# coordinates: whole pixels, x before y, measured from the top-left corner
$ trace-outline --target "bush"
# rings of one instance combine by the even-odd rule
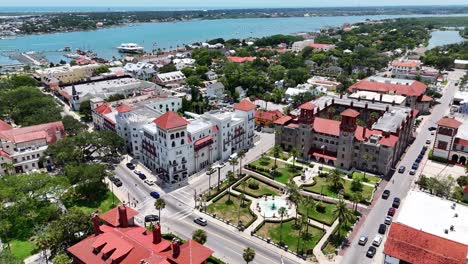
[[[250,189],[257,190],[259,189],[259,185],[258,182],[254,181],[250,181],[248,184],[248,186]]]
[[[320,204],[317,204],[315,209],[316,209],[317,212],[321,213],[325,213],[326,209],[327,208],[323,205],[319,203]]]
[[[448,161],[449,160],[439,157],[437,157],[433,156],[433,150],[430,150],[428,156],[429,159],[435,161],[442,163],[447,163]]]

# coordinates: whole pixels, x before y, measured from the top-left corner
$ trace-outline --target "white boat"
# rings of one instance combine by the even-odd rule
[[[134,43],[123,43],[118,47],[117,48],[118,50],[123,53],[141,53],[144,51],[144,47],[138,45]]]

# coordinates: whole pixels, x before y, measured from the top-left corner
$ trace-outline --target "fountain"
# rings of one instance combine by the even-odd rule
[[[258,202],[258,206],[259,210],[263,216],[268,218],[278,216],[279,214],[278,212],[279,208],[283,207],[288,208],[287,202],[285,199],[279,198],[275,198],[277,199],[271,198],[272,199],[265,198],[267,199],[262,199]]]

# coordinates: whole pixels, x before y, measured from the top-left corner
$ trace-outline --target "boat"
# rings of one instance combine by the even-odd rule
[[[133,43],[122,43],[117,49],[120,51],[118,52],[127,53],[143,53],[144,49],[142,46],[138,46],[137,44]]]

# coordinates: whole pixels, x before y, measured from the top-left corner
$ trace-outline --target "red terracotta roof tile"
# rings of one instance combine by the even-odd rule
[[[454,118],[445,117],[443,118],[437,122],[437,125],[442,126],[453,128],[459,128],[462,124],[463,123],[459,121]]]
[[[112,111],[111,107],[107,104],[103,104],[99,106],[94,110],[97,112],[102,115],[104,114],[108,114],[112,112]]]
[[[219,126],[216,125],[212,126],[212,130],[214,134],[215,133],[218,131],[218,127]]]
[[[119,211],[118,213],[119,207],[116,207],[98,216],[101,219],[110,225],[117,227],[120,225],[119,220]],[[129,220],[135,216],[138,215],[138,212],[133,209],[129,207],[126,207],[127,213],[127,220]]]
[[[314,119],[313,126],[314,131],[319,133],[336,136],[339,136],[340,132],[340,126],[341,122],[339,121],[329,119],[319,118],[318,117]]]
[[[288,115],[284,116],[280,118],[273,122],[276,124],[281,125],[285,125],[288,121],[292,120],[292,117],[290,116],[286,116]]]
[[[8,159],[11,159],[10,155],[4,151],[0,149],[0,156],[2,156]]]
[[[420,62],[416,61],[412,60],[414,61],[394,61],[392,64],[392,66],[397,67],[410,67],[414,68],[419,66],[420,64]]]
[[[384,93],[394,92],[394,93],[406,96],[420,96],[426,91],[427,87],[426,85],[418,81],[414,81],[409,85],[398,84],[386,83],[371,81],[366,80],[362,80],[357,83],[352,85],[347,89],[351,92],[362,90],[366,91],[370,91]]]
[[[307,102],[299,106],[299,109],[308,110],[312,110],[316,108],[316,104],[315,106],[314,104],[310,102]]]
[[[23,142],[32,140],[40,138],[44,135],[48,144],[54,143],[58,140],[56,132],[60,132],[61,137],[65,137],[66,133],[62,122],[58,121],[59,122],[55,122],[26,127],[17,128],[0,132],[0,138],[4,138],[6,140],[10,141],[15,142],[15,138]],[[45,134],[39,134],[36,132],[42,132]]]
[[[426,95],[423,95],[420,100],[422,102],[430,102],[435,100],[431,97]]]
[[[332,44],[325,44],[315,43],[311,43],[313,44],[309,44],[309,46],[316,49],[320,49],[327,48],[333,46]]]
[[[209,257],[213,254],[212,250],[204,246],[193,240],[188,240],[187,242],[180,246],[180,254],[176,257],[172,256],[172,251],[168,251],[167,257],[176,263],[193,264],[201,264]]]
[[[0,120],[0,131],[3,131],[13,129],[13,127],[4,121],[2,120]]]
[[[202,144],[211,140],[211,141],[213,140],[212,136],[207,136],[203,138],[198,140],[195,142],[195,146],[198,146]]]
[[[342,116],[350,117],[355,118],[361,114],[357,111],[353,109],[349,108],[347,109],[340,114]]]
[[[430,234],[407,226],[399,223],[394,222],[391,226],[384,250],[384,254],[410,263],[427,264],[465,264],[468,251],[468,246],[463,244]]]
[[[165,129],[170,129],[178,127],[186,126],[189,122],[182,117],[177,114],[177,113],[170,111],[169,111],[157,118],[153,121],[158,127]]]
[[[270,111],[256,110],[255,113],[255,118],[258,119],[266,120],[272,122],[284,116],[283,115],[279,110]]]
[[[242,57],[232,56],[228,56],[227,59],[232,62],[237,63],[252,62],[256,59],[253,57]]]
[[[468,147],[468,140],[467,140],[460,138],[455,138],[455,139],[454,143],[458,145],[465,146],[463,147]]]
[[[332,152],[324,149],[320,149],[314,148],[312,147],[309,151],[309,155],[311,155],[318,158],[322,158],[330,160],[337,160],[337,153]]]
[[[242,111],[250,111],[256,109],[256,105],[249,100],[248,99],[244,99],[234,106],[234,109]]]
[[[129,106],[125,104],[122,104],[120,105],[115,108],[119,113],[123,113],[127,112],[132,111],[132,108]]]

